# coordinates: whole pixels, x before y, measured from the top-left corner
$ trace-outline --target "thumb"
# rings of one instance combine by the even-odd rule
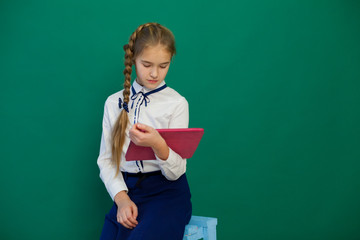
[[[143,132],[148,132],[152,129],[150,127],[144,124],[138,124],[140,123],[136,124],[136,128],[139,130]]]

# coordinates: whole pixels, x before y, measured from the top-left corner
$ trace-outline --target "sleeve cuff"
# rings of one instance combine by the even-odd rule
[[[160,161],[160,164],[168,162],[169,163],[168,161],[170,160],[171,163],[171,159],[175,158],[173,156],[175,152],[169,147],[168,146],[169,150],[169,154],[167,159],[165,160],[160,159],[155,153],[155,156],[158,161]]]
[[[106,189],[108,190],[108,191],[113,201],[114,201],[114,199],[115,195],[121,191],[126,190],[124,191],[128,192],[128,188],[127,188],[126,184],[119,181],[114,183]],[[120,172],[119,174],[121,174]]]
[[[173,181],[177,180],[185,171],[186,167],[186,163],[186,159],[183,159],[176,153],[170,148],[169,149],[169,155],[167,159],[163,160],[159,158],[155,154],[157,161],[158,159],[160,169],[162,173],[168,180]],[[184,161],[185,161],[185,162],[181,162]]]

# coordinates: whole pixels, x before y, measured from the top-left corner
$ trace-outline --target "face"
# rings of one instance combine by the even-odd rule
[[[144,49],[142,53],[135,59],[135,66],[137,78],[137,82],[144,87],[150,89],[154,89],[160,85],[164,80],[167,74],[170,64],[171,54],[164,46],[160,44],[156,46],[150,46]]]

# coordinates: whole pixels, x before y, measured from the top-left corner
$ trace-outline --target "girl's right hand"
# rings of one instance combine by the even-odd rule
[[[132,229],[137,226],[138,222],[136,219],[138,215],[138,210],[136,205],[135,204],[129,197],[125,191],[120,191],[122,192],[117,193],[115,197],[114,196],[115,204],[116,202],[118,208],[117,213],[117,221],[125,227],[129,229]]]

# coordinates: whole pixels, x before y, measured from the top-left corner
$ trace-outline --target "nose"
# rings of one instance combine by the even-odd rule
[[[154,79],[156,79],[158,77],[158,73],[157,68],[156,69],[155,67],[151,69],[150,73],[150,77]]]

